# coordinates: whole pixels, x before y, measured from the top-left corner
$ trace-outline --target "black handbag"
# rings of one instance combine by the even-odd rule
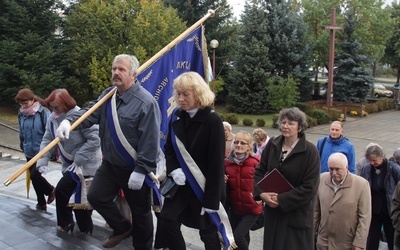
[[[172,178],[166,178],[165,181],[162,182],[159,190],[161,195],[168,199],[172,199],[174,196],[179,186],[174,182]]]

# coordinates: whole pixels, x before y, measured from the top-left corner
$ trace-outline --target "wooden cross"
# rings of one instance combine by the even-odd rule
[[[330,30],[330,38],[329,55],[328,76],[327,100],[327,105],[328,107],[332,107],[333,99],[333,80],[334,60],[335,39],[335,30],[340,30],[344,28],[340,26],[336,26],[336,9],[332,7],[331,11],[330,24],[329,26],[325,26],[325,29]]]

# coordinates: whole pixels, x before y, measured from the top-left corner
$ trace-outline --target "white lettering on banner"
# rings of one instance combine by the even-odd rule
[[[189,61],[181,61],[177,63],[177,67],[175,68],[179,69],[183,69],[182,68],[189,70],[190,70],[190,68],[191,66]]]
[[[165,77],[162,81],[158,86],[154,96],[154,97],[158,102],[159,97],[161,94],[164,88],[168,83],[169,81],[168,77]]]

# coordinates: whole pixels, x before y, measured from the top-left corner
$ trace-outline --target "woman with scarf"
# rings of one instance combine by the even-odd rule
[[[365,152],[365,157],[370,162],[365,164],[361,171],[361,176],[365,178],[369,182],[371,191],[372,217],[367,242],[367,250],[371,250],[378,249],[380,240],[382,225],[384,230],[389,250],[393,250],[394,232],[394,228],[391,219],[391,209],[392,197],[396,187],[396,185],[400,180],[400,167],[397,162],[386,159],[382,148],[377,144],[367,148]]]
[[[70,230],[72,233],[75,225],[73,218],[72,211],[73,209],[80,232],[88,233],[92,233],[93,227],[93,223],[91,217],[92,213],[92,209],[86,199],[87,187],[101,163],[101,155],[98,125],[94,125],[87,129],[75,129],[70,134],[69,139],[60,141],[57,146],[45,154],[37,163],[38,171],[44,173],[47,169],[47,165],[51,155],[51,151],[59,150],[62,163],[62,170],[63,176],[59,181],[56,188],[56,207],[58,231],[68,233]],[[59,125],[65,118],[70,113],[80,109],[76,104],[76,101],[71,97],[66,89],[56,89],[46,98],[46,102],[52,112],[49,118],[48,125],[41,144],[41,150],[55,139],[55,132]]]
[[[32,90],[24,88],[19,91],[15,97],[15,101],[20,105],[18,115],[20,146],[25,155],[27,162],[31,160],[40,150],[40,144],[45,131],[47,121],[50,114],[49,110],[45,106],[45,101],[33,94]],[[53,202],[55,197],[55,188],[36,170],[36,162],[29,169],[30,178],[37,196],[37,202],[36,209],[46,211],[47,207],[46,203],[49,204]],[[48,197],[46,202],[45,195]]]
[[[261,157],[262,152],[267,144],[270,138],[264,130],[260,128],[256,128],[253,132],[253,139],[254,143],[253,146],[253,150],[255,154]]]
[[[234,235],[234,238],[239,250],[245,250],[249,249],[250,237],[249,231],[257,220],[262,212],[262,200],[255,201],[252,194],[254,189],[253,185],[255,169],[259,163],[259,157],[252,152],[252,145],[251,134],[241,131],[236,134],[233,142],[235,146],[234,148],[225,160],[225,170],[227,178],[227,184],[230,191],[230,220]]]
[[[173,111],[169,124],[167,141],[165,145],[165,151],[167,173],[179,187],[173,197],[166,198],[161,212],[163,231],[167,240],[167,247],[172,250],[186,250],[186,245],[180,229],[182,224],[192,228],[198,229],[206,250],[220,250],[221,247],[215,220],[223,220],[218,225],[226,226],[227,235],[223,236],[227,248],[233,241],[233,237],[227,216],[221,202],[225,193],[224,186],[224,164],[225,142],[224,130],[222,121],[218,114],[212,110],[211,105],[214,100],[214,95],[205,81],[197,72],[186,72],[177,77],[173,83],[175,101],[179,108]]]

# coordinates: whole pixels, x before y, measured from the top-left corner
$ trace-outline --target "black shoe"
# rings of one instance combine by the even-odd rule
[[[111,236],[106,240],[102,244],[104,248],[109,248],[113,247],[117,245],[124,239],[130,236],[131,234],[131,229],[128,230],[128,231],[122,234],[115,236]]]
[[[62,227],[60,226],[57,230],[60,232],[68,233],[70,230],[72,234],[73,233],[74,227],[75,224],[73,223],[71,223],[66,226]]]

